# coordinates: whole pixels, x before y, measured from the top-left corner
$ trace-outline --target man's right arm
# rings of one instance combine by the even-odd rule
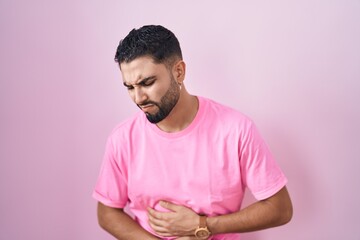
[[[149,240],[154,240],[159,239],[151,234],[145,230],[137,223],[126,213],[122,209],[109,207],[99,202],[97,211],[99,224],[104,230],[108,232],[115,237],[120,240],[124,239],[127,240],[136,240],[140,239]]]

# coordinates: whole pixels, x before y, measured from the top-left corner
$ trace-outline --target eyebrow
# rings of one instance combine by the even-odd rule
[[[152,80],[156,79],[156,76],[149,76],[151,77],[147,77],[134,84],[131,85],[130,83],[130,85],[125,82],[123,82],[123,85],[126,87],[140,85],[150,80]]]

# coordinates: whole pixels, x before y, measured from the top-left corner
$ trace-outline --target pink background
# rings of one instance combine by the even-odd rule
[[[175,32],[181,43],[187,67],[186,85],[192,93],[209,97],[240,110],[254,119],[289,179],[288,187],[293,199],[295,214],[291,223],[287,226],[244,235],[243,240],[305,240],[334,239],[360,240],[360,187],[360,126],[360,0],[250,1],[179,1],[94,1],[0,0],[0,190],[0,239],[62,240],[67,239],[114,239],[97,226],[95,207],[96,203],[90,196],[97,177],[107,135],[116,124],[137,110],[122,87],[120,73],[113,59],[117,42],[133,28],[148,24],[162,24]],[[253,200],[248,196],[247,203]]]

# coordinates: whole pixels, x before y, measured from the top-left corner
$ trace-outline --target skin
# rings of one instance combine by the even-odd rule
[[[176,132],[184,129],[193,121],[198,109],[198,102],[196,97],[188,93],[184,85],[186,64],[178,58],[171,67],[161,64],[156,64],[149,56],[144,56],[127,63],[120,64],[124,85],[128,90],[130,97],[139,108],[146,114],[150,114],[155,115],[162,106],[161,101],[165,96],[169,96],[169,91],[172,95],[172,100],[176,101],[175,105],[166,118],[155,124],[161,129],[166,132]],[[269,198],[259,201],[237,212],[229,214],[207,218],[207,225],[212,234],[229,233],[237,233],[253,231],[279,226],[289,222],[292,216],[292,205],[286,186]],[[178,240],[189,240],[196,239],[193,235],[199,223],[199,215],[190,209],[186,207],[163,201],[160,202],[161,206],[171,211],[169,212],[160,212],[148,207],[149,224],[158,235],[166,237],[169,236],[178,236]],[[100,226],[118,239],[124,239],[128,240],[137,239],[161,239],[152,235],[146,231],[140,226],[121,209],[114,208],[98,203],[98,219]]]
[[[237,212],[229,214],[207,218],[207,226],[213,235],[223,233],[238,233],[255,231],[278,226],[288,223],[291,220],[293,211],[291,201],[286,186],[274,195],[267,199],[259,201]],[[162,202],[161,205],[165,208],[170,210],[172,212],[160,212],[150,208],[148,208],[149,222],[152,228],[161,236],[180,236],[193,235],[199,223],[199,215],[188,208],[170,203]]]
[[[198,102],[196,97],[189,94],[183,84],[185,76],[185,63],[181,60],[176,61],[170,69],[163,64],[156,64],[150,57],[146,56],[144,57],[140,57],[128,63],[120,63],[121,70],[124,82],[124,85],[128,90],[130,98],[146,113],[155,114],[159,109],[155,104],[143,104],[149,102],[154,102],[159,103],[171,86],[172,81],[176,81],[179,87],[179,98],[175,106],[167,117],[156,125],[162,130],[166,132],[175,132],[183,130],[185,128],[191,123],[195,116],[198,108]],[[180,85],[182,86],[180,91]]]

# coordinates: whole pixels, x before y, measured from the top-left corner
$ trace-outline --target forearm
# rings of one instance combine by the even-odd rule
[[[125,240],[139,240],[137,239],[151,240],[160,239],[150,234],[150,233],[145,230],[137,223],[127,214],[121,209],[111,208],[106,206],[99,202],[98,207],[98,220],[101,227],[115,237],[120,240],[124,239]]]
[[[257,202],[238,212],[221,216],[211,217],[207,218],[207,224],[212,234],[227,233],[238,233],[255,231],[278,226],[282,225],[290,221],[292,214],[292,205],[286,188],[283,188],[274,196],[262,201]]]

